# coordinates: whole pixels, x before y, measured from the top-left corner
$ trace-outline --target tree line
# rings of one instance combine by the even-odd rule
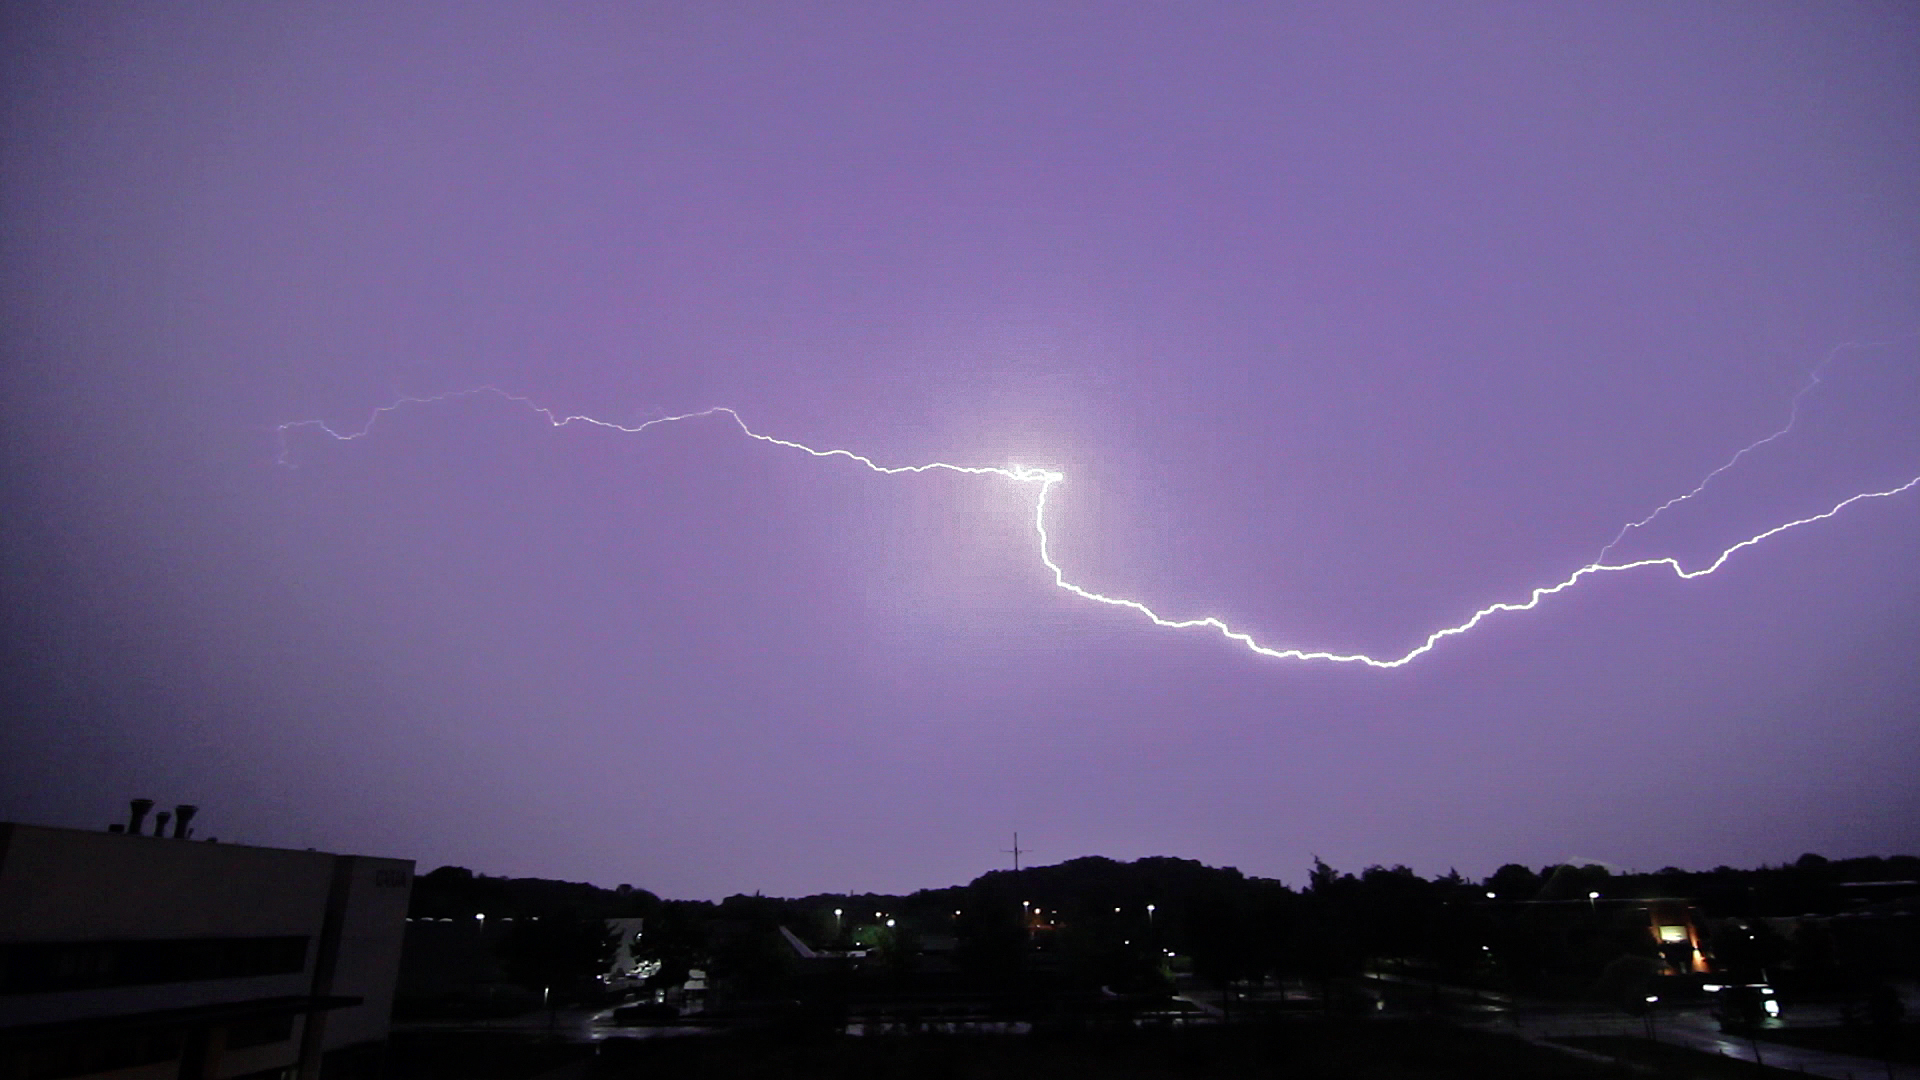
[[[967,884],[906,894],[821,894],[797,898],[736,895],[717,902],[668,900],[642,889],[480,875],[446,866],[416,879],[411,911],[424,919],[517,918],[514,932],[503,938],[513,978],[554,984],[563,970],[577,978],[606,970],[612,947],[602,919],[644,917],[637,953],[660,964],[653,983],[677,986],[696,966],[739,996],[788,992],[808,969],[781,929],[827,957],[853,957],[870,978],[945,978],[951,985],[993,986],[1041,976],[1075,993],[1152,993],[1184,970],[1225,989],[1289,978],[1318,988],[1329,1002],[1340,980],[1369,969],[1460,985],[1547,992],[1588,988],[1629,960],[1648,973],[1686,966],[1674,942],[1661,943],[1648,919],[1653,901],[1687,913],[1699,947],[1716,970],[1800,980],[1810,986],[1844,986],[1916,971],[1911,904],[1920,887],[1920,857],[1829,859],[1810,854],[1780,866],[1624,874],[1599,865],[1505,866],[1477,882],[1454,872],[1427,879],[1400,865],[1344,873],[1316,858],[1300,887],[1180,858],[1157,857],[1125,862],[1090,856],[1050,866],[986,873]]]

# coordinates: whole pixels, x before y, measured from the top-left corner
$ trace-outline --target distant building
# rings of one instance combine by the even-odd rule
[[[1662,960],[1670,974],[1696,974],[1709,972],[1712,968],[1702,950],[1692,901],[1684,898],[1654,898],[1646,901],[1650,929]]]
[[[388,1028],[413,869],[412,861],[201,842],[142,834],[139,807],[132,827],[110,833],[0,823],[0,1076],[10,1080],[58,1080],[109,1075],[115,1080],[352,1080],[377,1072]]]
[[[610,967],[603,980],[610,985],[625,985],[646,980],[660,970],[660,961],[648,961],[638,954],[643,936],[645,919],[641,917],[615,917],[605,919],[605,925],[617,943]]]

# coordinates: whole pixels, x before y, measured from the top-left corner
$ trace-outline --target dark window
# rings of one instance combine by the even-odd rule
[[[130,985],[223,979],[265,975],[301,973],[305,969],[310,938],[303,936],[222,938],[0,944],[0,994],[36,993]]]
[[[53,1080],[175,1060],[181,1056],[184,1038],[177,1032],[129,1032],[113,1034],[73,1037],[23,1050],[13,1057],[11,1074],[23,1080]]]
[[[377,1080],[386,1075],[384,1045],[378,1042],[368,1042],[326,1051],[322,1059],[320,1074],[326,1080]]]
[[[291,1038],[294,1018],[291,1013],[235,1021],[228,1025],[225,1045],[229,1049],[239,1049],[284,1042]]]

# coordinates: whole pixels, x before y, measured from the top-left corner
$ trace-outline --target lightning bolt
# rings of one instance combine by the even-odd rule
[[[1623,525],[1619,531],[1594,559],[1595,563],[1604,563],[1608,555],[1632,532],[1647,526],[1667,510],[1700,495],[1716,477],[1732,468],[1745,456],[1789,434],[1797,424],[1802,400],[1821,383],[1824,372],[1839,355],[1849,350],[1890,347],[1915,336],[1912,332],[1888,341],[1845,342],[1831,348],[1808,374],[1807,380],[1790,400],[1787,419],[1780,428],[1740,449],[1724,463],[1710,472],[1691,490],[1664,502],[1643,518]]]
[[[1467,633],[1493,615],[1531,610],[1589,577],[1661,567],[1683,581],[1714,574],[1738,552],[1793,529],[1828,520],[1856,503],[1897,496],[1920,486],[1920,475],[1892,488],[1854,494],[1819,513],[1780,524],[1731,545],[1705,566],[1689,570],[1673,556],[1610,563],[1604,558],[1630,531],[1645,526],[1667,509],[1698,495],[1714,478],[1754,450],[1788,433],[1797,418],[1800,400],[1819,382],[1818,366],[1795,398],[1786,426],[1743,449],[1689,492],[1665,503],[1643,519],[1626,525],[1600,556],[1555,583],[1534,588],[1525,600],[1495,602],[1479,609],[1462,622],[1433,631],[1406,653],[1390,657],[1266,645],[1214,616],[1170,620],[1140,601],[1102,594],[1067,580],[1065,571],[1054,558],[1045,518],[1049,496],[1066,478],[1061,472],[1026,466],[968,466],[942,462],[890,467],[845,449],[821,449],[757,432],[731,407],[718,406],[629,425],[578,414],[563,415],[528,398],[489,386],[424,397],[404,396],[373,410],[365,424],[356,430],[341,431],[318,419],[278,424],[279,464],[290,465],[289,434],[310,427],[340,441],[354,441],[369,435],[381,418],[402,408],[483,395],[493,396],[540,414],[554,429],[581,424],[635,435],[657,426],[724,415],[751,439],[821,458],[844,458],[879,474],[894,475],[940,471],[1003,478],[1024,485],[1036,485],[1033,520],[1040,561],[1052,575],[1054,586],[1090,602],[1133,611],[1160,627],[1177,630],[1206,628],[1260,656],[1284,660],[1356,664],[1378,669],[1401,668],[1432,651],[1444,640]]]

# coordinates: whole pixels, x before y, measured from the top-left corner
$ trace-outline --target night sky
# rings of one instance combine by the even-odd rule
[[[1758,440],[1793,425],[1613,549],[1613,561],[1670,556],[1693,570],[1750,535],[1920,476],[1920,15],[1912,3],[1045,4],[22,4],[5,7],[0,185],[5,502],[0,818],[101,828],[135,795],[201,804],[201,835],[644,887],[675,897],[908,889],[957,883],[1000,865],[1016,828],[1033,861],[1175,854],[1300,883],[1315,853],[1341,869],[1402,862],[1425,874],[1587,858],[1649,871],[1920,848],[1920,487],[1772,537],[1689,582],[1660,567],[1597,576],[1392,669],[1261,657],[1205,629],[1173,630],[1056,588],[1036,546],[1033,483],[947,472],[890,475],[750,439],[723,413],[626,433],[547,417],[489,392],[373,412],[400,399],[487,386],[619,425],[728,405],[756,432],[881,463],[1045,467],[1052,552],[1074,583],[1181,618],[1217,616],[1269,646],[1396,657],[1481,608],[1566,579],[1618,534]]]

